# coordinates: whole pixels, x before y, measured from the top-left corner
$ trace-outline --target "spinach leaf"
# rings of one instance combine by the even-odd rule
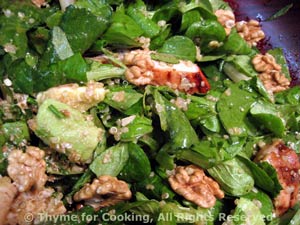
[[[151,171],[151,167],[150,162],[146,154],[143,149],[139,147],[139,145],[132,143],[128,143],[128,149],[129,157],[126,164],[122,170],[120,174],[121,179],[122,179],[128,182],[134,182],[141,181],[149,176]]]
[[[195,131],[191,125],[185,114],[174,105],[167,100],[166,98],[161,95],[157,89],[153,89],[153,94],[155,103],[155,107],[160,120],[162,130],[167,131],[169,135],[171,140],[172,148],[176,149],[179,148],[189,148],[193,144],[198,143],[198,137]]]
[[[257,102],[251,107],[250,112],[251,116],[252,115],[254,119],[260,126],[265,128],[275,134],[276,136],[281,137],[284,135],[285,131],[285,126],[286,122],[285,121],[279,113],[278,109],[274,106],[276,105],[266,102]]]
[[[241,196],[246,194],[250,192],[254,186],[254,180],[252,176],[252,174],[250,170],[242,161],[237,158],[233,158],[233,159],[226,161],[211,168],[207,170],[210,175],[220,184],[222,190],[223,190],[228,194],[234,196]]]
[[[141,137],[144,135],[151,133],[153,129],[152,124],[152,120],[144,116],[132,115],[133,116],[126,117],[122,119],[121,120],[121,126],[120,130],[121,130],[120,140],[128,142],[132,141],[136,141]]]
[[[259,207],[264,219],[269,220],[271,220],[273,216],[272,217],[273,211],[273,205],[272,201],[268,195],[263,192],[259,190],[255,189],[255,191],[252,191],[242,197],[253,201],[253,203],[257,203],[257,207],[258,205]]]
[[[218,21],[214,20],[201,20],[190,25],[185,34],[185,35],[193,40],[198,44],[199,44],[201,48],[201,52],[207,53],[219,47],[220,46],[211,45],[209,42],[214,41],[218,43],[222,42],[226,37],[226,33],[224,28],[223,27]]]
[[[105,31],[108,26],[109,18],[105,18],[110,14],[110,9],[106,8],[104,15],[95,15],[90,11],[86,9],[82,8],[77,8],[71,5],[66,10],[62,17],[60,25],[61,29],[64,31],[72,49],[76,53],[83,53],[90,48],[97,38]]]
[[[94,173],[98,176],[105,175],[116,176],[121,172],[123,168],[126,164],[129,156],[128,149],[128,145],[126,144],[120,143],[107,149],[96,157],[90,165],[89,167],[93,173]]]
[[[128,110],[134,105],[141,101],[143,97],[143,95],[133,89],[129,87],[125,87],[119,86],[121,87],[114,87],[110,88],[110,91],[106,94],[104,102],[114,108],[124,113],[124,112]]]
[[[252,52],[251,48],[243,38],[237,33],[235,29],[233,29],[230,34],[224,42],[224,45],[223,45],[219,48],[217,52],[219,53],[223,53],[229,55],[229,54],[246,55],[251,54]]]
[[[261,213],[259,207],[253,203],[253,201],[243,197],[237,200],[236,201],[237,205],[233,214],[230,218],[229,216],[227,222],[228,223],[235,225],[245,224],[247,222],[257,225],[265,225],[264,221],[264,217]]]
[[[285,6],[274,14],[265,20],[266,21],[271,21],[276,19],[284,15],[293,7],[293,3],[292,3],[290,4],[289,4]]]
[[[136,47],[140,46],[140,42],[139,44],[135,39],[143,34],[144,31],[140,28],[138,24],[130,17],[125,14],[121,10],[117,11],[113,14],[111,24],[105,32],[102,38],[104,40],[109,44],[120,46],[131,47]]]
[[[150,13],[146,10],[146,6],[143,1],[139,0],[134,3],[129,5],[126,11],[129,16],[138,24],[143,31],[144,32],[143,35],[151,38],[158,35],[160,31],[160,30],[159,26],[155,22],[151,20],[152,19],[146,15]]]
[[[286,60],[285,57],[283,50],[284,49],[279,48],[275,48],[268,51],[268,53],[272,55],[275,59],[277,63],[281,66],[281,69],[284,75],[289,79],[291,79],[290,73],[289,72],[289,68]]]
[[[251,171],[256,185],[265,191],[269,193],[274,197],[279,193],[281,189],[281,185],[280,185],[276,174],[277,174],[273,167],[269,164],[267,165],[266,163],[258,164],[255,163],[250,160],[240,156],[238,156],[239,160],[241,160]],[[263,166],[261,168],[260,164],[261,165]],[[267,169],[265,171],[264,167],[265,168]]]
[[[176,35],[178,36],[172,36],[171,38],[167,39],[163,45],[159,50],[158,48],[158,52],[163,53],[165,53],[173,55],[177,58],[185,60],[189,60],[193,62],[196,60],[196,47],[192,40],[188,37],[182,36]]]
[[[256,132],[254,125],[250,121],[247,115],[253,104],[256,102],[257,94],[246,82],[240,82],[235,84],[230,85],[226,91],[222,94],[217,104],[217,110],[219,114],[219,117],[225,129],[230,135],[243,136],[251,135],[252,137]]]

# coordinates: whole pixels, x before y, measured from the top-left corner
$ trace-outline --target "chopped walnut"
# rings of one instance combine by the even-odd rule
[[[128,81],[138,86],[149,85],[163,86],[167,86],[171,88],[192,94],[195,93],[206,93],[210,89],[210,85],[202,72],[198,66],[192,62],[187,60],[180,60],[174,64],[156,60],[152,60],[151,54],[156,52],[146,50],[135,50],[128,52],[119,55],[120,58],[127,67],[127,70],[125,72],[125,76]]]
[[[115,177],[112,177],[107,175],[103,175],[93,180],[92,184],[87,184],[79,191],[73,196],[74,200],[78,202],[83,200],[87,205],[91,205],[95,210],[99,210],[101,208],[114,205],[119,202],[130,199],[132,194],[126,182],[119,180]]]
[[[83,112],[96,105],[100,102],[104,100],[107,90],[105,90],[102,83],[96,82],[90,82],[85,86],[80,86],[74,83],[59,86],[48,89],[47,91],[38,93],[37,97],[37,101],[40,105],[47,99],[53,99],[57,100]]]
[[[4,220],[5,222],[8,213],[12,204],[17,193],[17,189],[16,188],[11,182],[10,178],[8,177],[1,177],[0,180],[0,200],[1,198],[0,205],[0,209],[1,207],[0,214],[0,225],[4,225]]]
[[[9,164],[7,170],[9,176],[11,177],[19,192],[27,191],[33,188],[35,190],[39,190],[43,188],[47,180],[47,175],[45,174],[46,168],[46,163],[43,158],[44,158],[45,152],[36,147],[28,146],[25,153],[20,150],[14,150],[9,154],[8,159]]]
[[[299,175],[300,167],[300,162],[296,152],[284,145],[284,143],[280,140],[275,140],[272,144],[263,146],[257,154],[255,160],[260,162],[263,161],[267,162],[272,165],[275,169],[277,173],[279,181],[283,189],[279,193],[274,200],[275,213],[279,216],[286,212],[287,210],[295,205],[297,201],[300,188],[300,173]]]
[[[52,188],[45,188],[38,191],[29,191],[20,193],[17,197],[13,203],[7,216],[6,224],[11,225],[15,225],[17,224],[22,225],[37,224],[44,221],[42,220],[47,220],[47,218],[43,218],[43,215],[49,217],[50,216],[62,214],[66,212],[66,208],[61,200],[62,196],[63,198],[62,194],[56,194]]]
[[[256,20],[251,20],[248,22],[244,21],[240,21],[236,23],[236,27],[237,31],[241,37],[245,39],[247,43],[251,46],[256,46],[259,41],[265,38],[265,35],[261,28],[260,23]]]
[[[144,53],[149,51],[140,50],[136,50],[136,51],[129,52],[124,54],[123,63],[128,66],[128,68],[125,73],[125,75],[129,82],[130,82],[137,85],[146,85],[151,83],[153,78],[153,73],[148,69],[154,67],[154,64],[150,56],[150,54],[146,54]]]
[[[258,54],[252,59],[252,63],[256,71],[260,72],[259,77],[262,82],[267,90],[271,93],[274,93],[282,91],[288,89],[290,85],[290,82],[281,71],[281,67],[278,63],[277,65],[275,58],[271,55],[267,53],[265,54],[266,55]]]
[[[182,195],[186,199],[204,208],[209,208],[214,206],[216,201],[216,197],[220,199],[224,197],[224,192],[220,188],[217,182],[216,182],[211,178],[207,177],[202,169],[198,167],[193,165],[187,166],[177,166],[175,169],[175,174],[170,176],[168,180],[172,188],[177,194]]]
[[[216,15],[218,20],[223,27],[224,27],[226,34],[227,35],[229,35],[231,31],[231,30],[235,25],[235,16],[233,12],[229,10],[226,10],[220,9],[216,11],[215,14]]]
[[[33,4],[40,8],[43,6],[44,6],[48,3],[44,0],[31,0]]]

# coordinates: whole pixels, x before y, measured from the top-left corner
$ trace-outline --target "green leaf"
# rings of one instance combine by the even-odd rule
[[[158,90],[154,90],[154,97],[156,110],[160,118],[161,128],[167,130],[169,134],[171,141],[172,146],[174,149],[179,148],[188,148],[192,145],[198,142],[198,137],[195,131],[191,125],[185,114],[174,105],[172,104],[165,98],[160,94]]]
[[[126,131],[122,132],[120,137],[122,141],[135,141],[139,139],[141,137],[152,132],[153,129],[152,124],[152,120],[144,116],[133,115],[131,116],[130,116],[121,120],[121,124],[124,123],[122,122],[127,120],[132,121],[125,125],[120,125],[122,126],[121,130],[124,129],[126,129]],[[126,123],[128,122],[123,122]]]
[[[90,66],[90,70],[86,72],[87,80],[91,80],[100,81],[111,78],[120,78],[124,77],[125,71],[125,69],[123,68],[118,67],[111,64],[102,64],[96,61],[93,61]]]
[[[61,28],[65,33],[71,47],[74,53],[83,53],[92,46],[92,45],[97,39],[106,29],[108,25],[108,21],[106,17],[106,14],[102,16],[95,15],[90,11],[83,8],[77,8],[71,5],[66,10],[62,17],[60,25]],[[110,11],[109,7],[105,10]]]
[[[259,207],[264,219],[269,220],[271,220],[273,216],[273,204],[271,199],[268,195],[263,192],[259,190],[254,190],[256,191],[251,191],[251,192],[243,196],[243,198],[248,198],[246,199],[252,200],[253,203],[258,203],[260,207]]]
[[[284,75],[290,80],[291,78],[289,71],[289,67],[287,62],[282,48],[275,48],[268,51],[268,53],[272,55],[275,59],[277,64],[278,63],[281,67],[281,69]]]
[[[220,46],[216,46],[210,45],[211,40],[212,41],[216,42],[219,44],[226,38],[226,34],[225,30],[221,24],[216,20],[201,20],[190,25],[185,34],[185,35],[193,40],[198,44],[200,45],[201,51],[202,52],[206,53],[211,51],[214,50]]]
[[[52,35],[52,43],[54,47],[55,52],[58,56],[61,61],[70,57],[74,54],[70,46],[67,38],[66,35],[62,29],[56,26],[56,27],[53,28]]]
[[[274,14],[265,20],[266,21],[271,21],[276,19],[284,15],[293,7],[293,3],[289,4],[285,6],[278,11]]]
[[[9,142],[17,146],[23,143],[24,144],[25,142],[30,140],[29,130],[27,125],[25,122],[19,121],[15,121],[17,122],[12,122],[4,123],[1,130],[2,130],[4,138]]]
[[[277,175],[275,178],[274,176],[274,172],[277,173],[275,172],[277,171],[272,171],[272,169],[268,167],[268,171],[269,170],[273,172],[269,172],[265,171],[263,167],[260,167],[260,164],[257,164],[248,159],[245,158],[241,156],[238,156],[239,160],[241,160],[251,171],[255,181],[255,183],[258,187],[271,194],[275,197],[279,192],[281,190],[281,186],[278,185],[279,183],[277,179]],[[268,166],[263,164],[265,168],[266,167]],[[273,174],[272,177],[269,175]],[[276,177],[276,181],[275,179]]]
[[[128,144],[118,143],[120,144],[118,144],[107,149],[96,157],[90,165],[89,168],[98,176],[105,175],[116,176],[121,172],[123,168],[126,164],[129,157],[128,148]]]
[[[284,120],[279,113],[274,104],[269,103],[265,102],[257,102],[251,107],[250,112],[251,114],[255,120],[260,126],[261,127],[262,126],[276,135],[276,136],[281,137],[284,135],[285,131],[285,122]]]
[[[241,198],[237,200],[236,199],[237,205],[233,214],[226,222],[235,225],[239,225],[247,223],[258,225],[265,225],[264,221],[264,217],[260,212],[260,208],[256,205],[250,200],[246,198]]]
[[[134,20],[120,11],[116,11],[113,15],[112,18],[112,22],[111,24],[102,37],[102,39],[106,41],[109,44],[111,44],[119,46],[136,47],[140,46],[140,42],[139,44],[135,39],[141,36],[144,32]]]
[[[151,169],[150,161],[149,160],[143,149],[139,147],[139,145],[132,143],[128,143],[128,149],[129,157],[127,162],[120,174],[121,179],[122,179],[128,182],[132,182],[141,181],[150,175]]]
[[[110,90],[106,95],[104,101],[105,103],[118,110],[122,112],[124,112],[129,109],[134,105],[141,101],[143,97],[144,96],[133,89],[120,86],[121,87],[113,87],[108,90]]]
[[[126,12],[140,27],[143,31],[144,32],[143,35],[151,38],[158,35],[160,31],[160,27],[153,21],[149,17],[145,16],[148,12],[147,13],[146,5],[142,2],[144,1],[136,1],[136,3],[132,4],[129,5],[126,11]]]
[[[59,61],[58,64],[59,69],[61,72],[63,77],[63,74],[68,80],[73,81],[83,81],[83,82],[87,81],[87,77],[86,73],[87,69],[87,65],[80,53],[77,53],[72,56],[62,61]]]
[[[158,52],[163,53],[174,55],[177,58],[185,60],[189,60],[193,62],[196,60],[196,47],[192,40],[190,38],[183,36],[172,36],[171,38],[167,39],[163,45],[159,50],[158,48]]]
[[[224,54],[231,55],[229,54],[246,55],[251,54],[252,52],[251,48],[245,40],[237,33],[235,29],[233,29],[230,34],[224,42],[224,46],[223,44],[218,50],[219,53]]]
[[[221,95],[220,99],[217,103],[217,110],[219,114],[220,119],[223,125],[226,130],[230,135],[242,136],[253,135],[257,132],[254,126],[250,121],[247,115],[249,111],[252,106],[256,101],[257,94],[249,87],[247,83],[240,82],[235,84],[230,85],[226,91]]]
[[[223,190],[228,194],[234,196],[240,196],[244,195],[248,193],[253,189],[254,185],[254,180],[251,173],[250,169],[241,161],[237,158],[233,158],[233,159],[226,161],[207,170],[210,175],[218,182],[221,187],[222,191]]]

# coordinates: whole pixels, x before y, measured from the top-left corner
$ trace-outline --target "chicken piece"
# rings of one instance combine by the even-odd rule
[[[182,195],[186,199],[196,204],[201,207],[206,208],[210,208],[214,206],[217,198],[221,199],[224,198],[224,192],[220,188],[217,182],[216,182],[211,178],[206,176],[203,170],[199,167],[192,165],[187,166],[177,166],[175,169],[175,174],[170,176],[168,180],[172,188],[177,194]]]
[[[73,198],[77,202],[84,201],[86,205],[92,206],[96,211],[101,208],[114,205],[119,202],[130,199],[132,194],[126,182],[119,180],[115,177],[112,177],[107,175],[103,175],[93,180],[92,184],[87,184],[80,190],[76,193]]]
[[[280,192],[274,200],[275,211],[276,215],[280,216],[296,204],[299,191],[300,179],[300,162],[296,152],[289,148],[280,140],[275,140],[272,144],[264,146],[258,153],[255,160],[260,162],[265,161],[272,165],[275,169],[277,173],[279,181],[283,189]]]
[[[38,93],[37,97],[37,101],[40,106],[46,99],[54,99],[61,102],[66,104],[82,112],[86,111],[90,108],[96,105],[100,102],[103,101],[107,92],[104,88],[102,83],[96,82],[90,82],[85,86],[80,86],[75,83],[67,84],[51,88],[44,92]]]
[[[126,79],[130,82],[138,86],[149,85],[147,84],[160,86],[165,85],[178,90],[188,93],[192,94],[197,93],[206,93],[210,89],[210,85],[200,69],[197,65],[190,61],[179,60],[179,63],[173,64],[168,63],[151,59],[151,54],[155,52],[147,50],[135,50],[133,51],[127,52],[120,55],[121,60],[127,67],[125,74]]]
[[[11,182],[10,178],[8,177],[1,177],[0,180],[0,200],[1,198],[0,205],[0,209],[1,207],[0,214],[0,225],[4,225],[6,223],[4,223],[6,219],[8,213],[10,209],[14,199],[17,193],[17,189]]]
[[[28,146],[25,153],[20,150],[14,150],[9,154],[8,159],[9,164],[7,170],[9,176],[11,177],[19,192],[23,192],[32,189],[37,190],[41,190],[44,186],[47,180],[47,175],[45,174],[46,168],[46,163],[43,158],[44,158],[45,152],[36,147]]]
[[[46,222],[49,217],[51,216],[63,214],[67,211],[61,199],[64,195],[55,193],[52,188],[43,188],[42,190],[28,191],[20,193],[14,201],[7,216],[6,225],[17,225],[41,224],[42,221]]]

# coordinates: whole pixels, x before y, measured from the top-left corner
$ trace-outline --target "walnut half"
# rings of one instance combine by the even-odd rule
[[[252,20],[248,21],[240,21],[236,23],[236,27],[237,31],[241,37],[245,39],[247,43],[251,46],[256,46],[259,41],[265,38],[265,35],[261,28],[260,23],[256,20]]]
[[[234,13],[230,10],[218,9],[220,10],[216,10],[215,15],[216,15],[219,22],[224,28],[227,36],[228,35],[229,35],[231,31],[231,30],[235,25],[235,17]]]
[[[92,184],[86,184],[82,189],[75,193],[74,197],[73,197],[76,202],[85,201],[85,204],[92,206],[95,210],[99,210],[101,208],[114,205],[119,202],[130,199],[132,194],[126,182],[119,180],[115,177],[104,175],[93,180]]]
[[[271,93],[274,93],[282,91],[288,89],[290,85],[290,82],[285,76],[282,72],[282,70],[281,66],[277,63],[275,58],[271,55],[267,53],[265,55],[261,54],[257,54],[252,60],[252,63],[256,71],[260,72],[259,77],[262,82],[267,90]]]
[[[182,195],[186,199],[196,204],[201,207],[205,208],[209,208],[214,206],[217,198],[224,198],[224,192],[220,188],[217,182],[216,182],[211,178],[207,177],[202,169],[194,165],[190,165],[188,166],[177,166],[175,169],[175,174],[170,176],[168,180],[172,188],[177,194]]]
[[[45,152],[36,147],[28,146],[25,153],[21,150],[14,150],[9,154],[8,159],[9,164],[7,170],[8,174],[18,189],[19,192],[22,192],[30,190],[32,188],[36,190],[39,190],[43,188],[47,180],[47,175],[45,174],[46,168],[46,163],[43,158],[44,158]]]

